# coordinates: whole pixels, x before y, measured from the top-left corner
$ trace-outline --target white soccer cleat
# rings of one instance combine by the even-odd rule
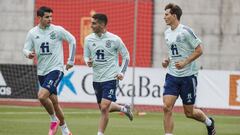
[[[127,110],[128,111],[123,113],[129,118],[130,121],[134,120],[133,119],[133,115],[131,106],[127,104],[124,105],[124,106]]]

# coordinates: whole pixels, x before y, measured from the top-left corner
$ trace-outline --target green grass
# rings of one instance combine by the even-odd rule
[[[0,135],[47,135],[49,124],[49,118],[47,114],[43,108],[39,107],[27,107],[5,106],[0,106]],[[163,126],[162,122],[163,114],[161,113],[148,113],[144,116],[135,116],[134,121],[130,122],[125,116],[119,115],[119,113],[111,113],[110,120],[105,135],[163,135]],[[64,108],[65,118],[67,122],[69,127],[74,135],[96,135],[99,117],[99,110],[88,110],[74,109]],[[195,121],[190,119],[185,118],[183,114],[174,114],[175,126],[174,135],[208,135],[204,124]],[[217,135],[240,135],[240,117],[230,116],[221,116],[215,115],[214,118],[216,122]],[[61,135],[61,132],[59,128],[57,135]]]

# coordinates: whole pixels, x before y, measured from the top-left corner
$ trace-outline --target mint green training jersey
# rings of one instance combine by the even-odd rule
[[[201,44],[201,41],[194,33],[190,28],[181,24],[179,24],[176,29],[172,30],[169,27],[164,33],[165,39],[168,50],[168,51],[170,62],[168,66],[168,73],[176,77],[179,77],[190,76],[198,73],[198,69],[199,69],[196,64],[196,61],[193,61],[187,65],[182,69],[177,69],[175,66],[175,62],[183,60],[190,56],[195,50],[196,47]]]
[[[100,37],[94,33],[91,34],[86,37],[84,43],[84,59],[86,63],[88,62],[90,58],[93,60],[93,81],[96,82],[102,82],[117,79],[115,78],[117,74],[122,73],[124,74],[128,66],[129,60],[129,53],[125,45],[121,39],[121,38],[116,35],[109,32],[106,32]],[[120,68],[119,66],[119,53],[121,54],[122,58],[122,63]]]
[[[45,75],[54,70],[58,70],[63,71],[64,69],[64,65],[63,46],[63,42],[61,41],[66,40],[69,44],[69,53],[68,64],[73,65],[74,63],[74,59],[76,48],[76,41],[73,35],[62,27],[51,24],[48,28],[47,26],[46,29],[41,29],[38,25],[33,28],[28,32],[24,46],[23,52],[27,58],[31,52],[35,52],[37,57],[37,74],[40,75]]]

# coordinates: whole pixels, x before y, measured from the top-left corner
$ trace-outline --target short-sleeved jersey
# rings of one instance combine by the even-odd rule
[[[167,45],[170,62],[168,66],[168,73],[176,77],[179,77],[190,76],[194,74],[197,74],[199,68],[197,67],[196,62],[197,61],[193,61],[181,69],[177,69],[175,66],[175,62],[183,60],[190,56],[195,50],[196,47],[201,44],[201,41],[194,33],[190,28],[181,24],[179,24],[177,28],[173,30],[170,28],[167,29],[164,34],[165,36],[166,45]]]
[[[91,34],[86,37],[84,43],[84,59],[87,64],[88,61],[90,57],[93,61],[93,81],[96,82],[102,82],[117,79],[115,78],[118,73],[125,73],[126,70],[129,62],[129,53],[125,45],[121,39],[121,38],[116,35],[109,32],[106,32],[100,37],[94,33]],[[122,58],[122,64],[120,68],[119,66],[119,53],[121,54]]]
[[[62,27],[51,24],[50,26],[45,29],[42,29],[38,26],[36,26],[29,31],[27,35],[23,51],[23,52],[27,57],[33,50],[36,54],[37,58],[37,69],[38,75],[45,75],[54,70],[58,70],[63,71],[64,69],[63,45],[62,41],[65,40],[69,43],[69,53],[68,64],[73,65],[74,63],[74,59],[76,47],[76,41],[73,35]]]

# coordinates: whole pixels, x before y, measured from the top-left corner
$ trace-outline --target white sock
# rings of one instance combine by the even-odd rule
[[[55,114],[51,115],[50,114],[50,118],[51,122],[55,122],[58,121],[58,120]]]
[[[123,106],[121,106],[120,112],[122,112],[126,113],[127,111],[127,109]]]
[[[171,133],[165,133],[165,135],[174,135]]]
[[[97,135],[105,135],[101,132],[98,132]]]
[[[60,125],[62,132],[66,133],[70,133],[70,132],[68,128],[66,123],[64,123],[61,127]]]
[[[204,123],[207,125],[205,126],[211,126],[212,122],[208,117],[207,117]]]

